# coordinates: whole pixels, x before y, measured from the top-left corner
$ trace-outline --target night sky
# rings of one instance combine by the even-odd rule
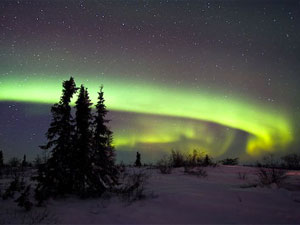
[[[300,1],[276,0],[170,1],[125,1],[69,1],[57,0],[23,1],[1,0],[0,6],[0,148],[7,158],[26,154],[31,158],[42,152],[38,146],[46,142],[44,135],[51,120],[50,106],[60,99],[62,81],[74,76],[77,85],[83,84],[87,87],[94,104],[101,84],[103,84],[106,103],[110,112],[108,116],[111,120],[110,126],[114,134],[114,141],[118,159],[132,162],[136,151],[141,151],[144,162],[156,160],[173,149],[188,152],[194,149],[209,153],[215,157],[239,157],[246,162],[268,153],[283,154],[300,150],[299,127],[300,111]]]

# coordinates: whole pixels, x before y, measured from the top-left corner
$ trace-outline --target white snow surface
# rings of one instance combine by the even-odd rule
[[[17,207],[13,200],[0,200],[0,223],[37,223],[39,216],[48,215],[40,223],[77,224],[300,224],[300,171],[289,171],[286,185],[279,187],[274,184],[269,187],[258,187],[242,188],[240,186],[255,183],[257,169],[253,167],[233,166],[219,166],[215,168],[209,167],[205,168],[208,177],[200,177],[184,174],[184,168],[175,168],[171,174],[162,174],[156,169],[150,169],[140,168],[151,175],[146,185],[146,193],[153,193],[148,198],[128,204],[117,197],[90,199],[81,199],[73,197],[51,200],[47,203],[47,209],[35,207],[28,213]],[[245,180],[239,178],[238,172],[247,174]]]

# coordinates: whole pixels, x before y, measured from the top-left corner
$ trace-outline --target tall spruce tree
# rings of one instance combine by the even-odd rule
[[[79,95],[75,105],[76,111],[76,120],[75,118],[76,124],[76,157],[75,161],[76,163],[75,178],[76,186],[76,190],[80,195],[85,196],[90,193],[97,188],[94,181],[91,177],[92,177],[93,171],[91,159],[92,147],[92,136],[91,123],[92,119],[91,108],[92,104],[89,98],[88,92],[86,88],[81,84]]]
[[[50,150],[50,157],[44,165],[39,167],[39,174],[37,178],[38,184],[36,191],[37,199],[48,197],[45,195],[61,195],[69,193],[73,190],[73,173],[74,175],[73,154],[74,122],[71,113],[70,101],[77,90],[76,85],[72,76],[70,79],[63,82],[63,88],[62,95],[59,102],[53,105],[51,109],[52,116],[52,120],[46,136],[48,140],[48,144],[40,147],[45,150]]]
[[[98,94],[98,101],[96,105],[96,114],[94,117],[94,125],[95,129],[94,130],[93,162],[95,166],[98,170],[100,174],[100,178],[105,185],[109,187],[117,183],[118,177],[118,172],[115,166],[115,151],[112,145],[113,138],[113,134],[107,126],[106,124],[110,121],[105,118],[108,112],[105,105],[103,87],[102,85]]]

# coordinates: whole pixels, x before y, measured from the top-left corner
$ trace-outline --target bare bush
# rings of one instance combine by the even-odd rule
[[[185,154],[178,151],[176,151],[172,150],[171,154],[172,166],[175,167],[183,167],[185,165],[186,161],[186,156]]]
[[[270,184],[274,183],[278,185],[280,184],[287,178],[285,170],[281,169],[274,168],[268,168],[260,167],[258,170],[257,174],[258,180],[260,185],[267,186],[272,185]]]
[[[4,192],[2,196],[3,200],[5,200],[9,198],[13,198],[16,192],[20,192],[25,189],[25,183],[23,177],[20,181],[20,177],[16,175],[13,181],[9,183],[9,185]]]
[[[31,210],[31,209],[33,205],[34,204],[30,201],[29,196],[30,198],[30,190],[31,186],[29,184],[24,190],[23,192],[22,190],[20,197],[15,200],[15,202],[17,202],[19,207],[23,208],[27,211]]]
[[[186,158],[184,164],[185,167],[189,166],[190,167],[194,167],[198,165],[202,165],[204,161],[204,155],[203,153],[198,151],[196,149],[191,153],[186,155]]]
[[[172,172],[172,160],[170,158],[164,157],[162,159],[158,161],[157,166],[161,173],[164,174],[171,174]]]
[[[31,210],[33,204],[30,200],[31,194],[31,185],[26,185],[26,182],[24,181],[24,177],[23,175],[20,179],[20,176],[16,175],[13,181],[10,182],[5,190],[5,191],[2,196],[3,201],[4,200],[6,200],[9,198],[14,198],[16,193],[19,196],[14,200],[17,204],[19,207],[23,208],[27,211]]]
[[[145,186],[149,177],[149,175],[143,171],[131,171],[131,173],[124,173],[121,177],[123,180],[120,187],[116,189],[116,191],[121,197],[125,202],[131,203],[135,201],[145,199],[147,196],[146,189],[145,191]]]
[[[238,179],[242,180],[246,180],[247,178],[247,173],[245,172],[238,172]]]
[[[214,168],[217,164],[213,162],[212,157],[211,157],[208,155],[195,149],[193,152],[188,154],[179,152],[180,151],[174,151],[174,149],[171,153],[171,158],[172,166],[175,167],[182,167],[187,166],[191,167],[202,166],[214,166]]]
[[[238,162],[239,158],[227,158],[222,160],[219,162],[223,165],[238,165]]]
[[[117,165],[116,166],[117,168],[120,173],[124,173],[126,169],[126,167],[123,161],[122,161]]]
[[[289,154],[285,156],[284,156],[281,158],[283,162],[283,166],[287,169],[299,170],[300,168],[300,155],[296,154]]]
[[[8,163],[9,166],[13,168],[16,168],[20,166],[21,164],[21,160],[15,157],[14,157],[10,159]]]
[[[27,212],[20,212],[19,210],[15,209],[6,209],[5,212],[1,212],[2,216],[0,217],[0,224],[31,224],[29,225],[38,224],[56,224],[59,222],[54,214],[48,212],[47,208],[43,208],[45,209],[37,209]],[[6,216],[4,218],[3,215],[4,215]]]
[[[184,169],[184,173],[191,175],[194,175],[200,177],[207,177],[207,172],[205,171],[203,167],[195,167],[185,166]]]
[[[274,183],[278,185],[280,184],[287,178],[285,170],[281,169],[280,163],[275,158],[272,154],[271,154],[264,157],[263,158],[262,162],[257,164],[258,168],[257,175],[259,184],[264,186],[268,186]]]
[[[31,211],[26,213],[21,219],[21,224],[32,224],[30,225],[37,224],[53,224],[57,223],[57,220],[55,216],[49,213],[47,209],[45,209],[41,211]]]
[[[239,187],[241,188],[254,188],[258,186],[258,184],[256,183],[247,183],[249,184],[244,184]]]

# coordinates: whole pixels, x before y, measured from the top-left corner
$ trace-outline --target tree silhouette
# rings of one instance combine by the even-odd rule
[[[203,164],[204,166],[208,166],[212,164],[212,161],[210,157],[206,154],[204,159]]]
[[[103,91],[103,87],[102,85],[98,94],[98,101],[96,105],[96,114],[94,118],[94,124],[95,128],[94,135],[94,149],[93,162],[96,168],[100,169],[101,178],[104,183],[109,186],[116,184],[117,180],[118,172],[114,164],[115,162],[115,151],[112,145],[112,139],[113,141],[112,133],[106,125],[110,121],[104,118],[108,112],[104,103],[105,101],[103,95],[104,95]]]
[[[75,184],[76,191],[82,195],[84,195],[87,193],[88,189],[94,186],[91,182],[90,177],[92,173],[91,157],[92,147],[92,132],[90,128],[92,118],[91,109],[92,104],[89,97],[87,90],[83,85],[81,85],[78,98],[76,102],[76,120],[75,118],[76,123],[76,127],[75,136],[76,140],[75,142],[76,156],[74,160],[76,164],[75,176],[75,180],[76,186]]]
[[[112,133],[105,124],[110,121],[105,119],[107,112],[103,96],[103,89],[101,86],[96,107],[96,116],[92,115],[92,104],[87,90],[82,84],[80,88],[77,101],[75,103],[75,119],[72,118],[71,111],[70,102],[73,95],[77,90],[75,83],[71,76],[70,80],[63,82],[63,93],[60,101],[51,108],[53,118],[47,133],[48,143],[40,148],[50,151],[50,156],[46,163],[38,165],[38,175],[36,179],[38,183],[35,193],[36,199],[40,205],[44,200],[50,196],[69,194],[77,194],[84,197],[100,195],[109,188],[118,183],[118,171],[114,165],[115,159],[114,149],[112,145]]]
[[[22,168],[26,167],[27,165],[26,154],[24,154],[23,159],[21,164]]]
[[[17,157],[13,157],[9,160],[8,164],[10,167],[15,168],[19,167],[21,163],[21,162]]]
[[[37,191],[48,192],[48,194],[57,194],[62,195],[68,193],[73,187],[73,174],[74,174],[72,161],[73,147],[74,124],[71,112],[70,102],[77,89],[73,78],[72,77],[68,80],[63,82],[63,89],[60,101],[51,107],[52,119],[50,126],[46,135],[48,143],[40,148],[46,150],[50,150],[50,156],[46,163],[42,166],[40,166],[39,171]]]
[[[141,167],[141,154],[138,152],[137,151],[136,157],[135,166],[137,167]]]

